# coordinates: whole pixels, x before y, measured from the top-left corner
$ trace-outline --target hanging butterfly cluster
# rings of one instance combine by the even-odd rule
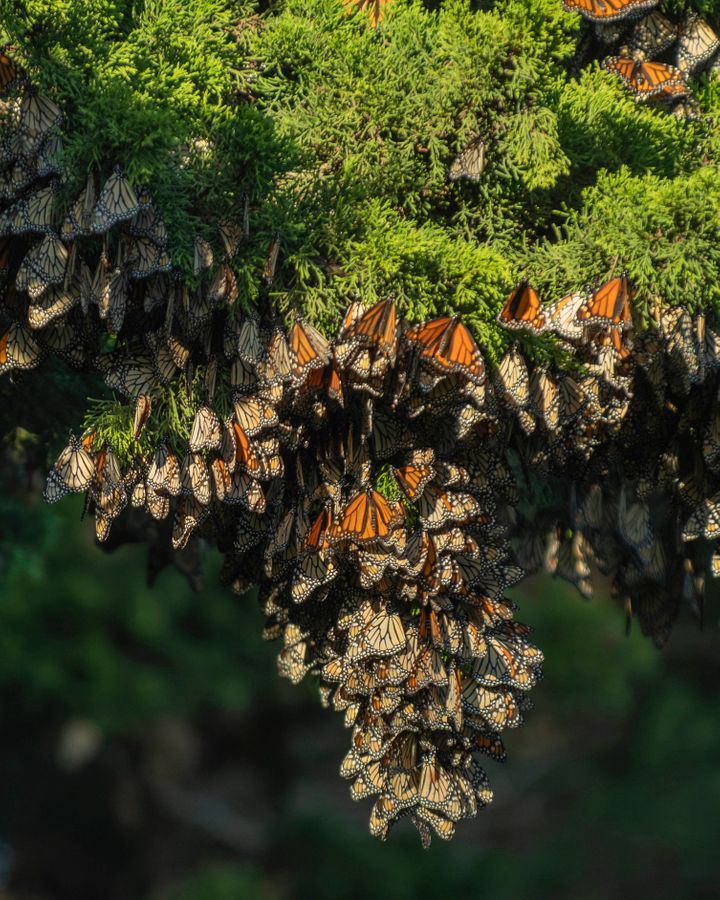
[[[198,536],[214,541],[225,556],[224,578],[239,593],[257,584],[270,638],[282,638],[279,670],[295,682],[313,673],[326,703],[344,714],[352,744],[341,768],[355,798],[372,796],[371,832],[384,837],[398,819],[409,816],[427,844],[432,832],[449,839],[458,820],[475,814],[492,796],[477,754],[503,758],[502,731],[519,725],[529,691],[541,675],[542,658],[504,592],[522,576],[509,543],[528,571],[541,564],[590,592],[590,563],[613,575],[617,591],[658,641],[667,634],[676,584],[697,605],[702,583],[702,541],[720,538],[720,421],[714,411],[719,363],[716,334],[681,310],[662,311],[659,330],[633,336],[630,284],[624,275],[544,307],[526,282],[511,294],[499,318],[507,328],[552,332],[578,360],[576,375],[530,364],[515,345],[491,377],[468,329],[453,315],[414,326],[401,320],[391,298],[367,308],[353,302],[332,342],[300,318],[291,328],[238,313],[231,260],[248,226],[221,225],[225,255],[217,264],[206,241],[195,240],[195,289],[171,268],[164,222],[148,191],[134,188],[118,169],[97,188],[92,175],[78,196],[65,202],[59,108],[35,92],[7,57],[0,57],[1,104],[0,263],[3,328],[0,340],[0,373],[33,368],[48,354],[99,375],[127,413],[123,453],[91,415],[79,437],[73,436],[48,475],[45,496],[51,503],[70,493],[85,493],[101,542],[132,513],[167,526],[167,542],[179,554]],[[515,482],[525,470],[541,481],[563,480],[556,505],[523,513]],[[277,237],[270,246],[264,278],[271,281],[280,246]],[[699,428],[706,437],[701,451],[692,442]]]
[[[36,92],[8,57],[0,55],[0,121],[2,128],[0,163],[3,172],[0,187],[0,276],[2,280],[2,314],[5,321],[12,320],[0,339],[0,373],[35,368],[45,354],[54,353],[76,368],[87,364],[102,332],[116,334],[122,331],[127,316],[138,319],[166,309],[168,289],[166,274],[171,268],[165,225],[147,190],[136,192],[117,168],[97,194],[92,174],[77,199],[62,203],[67,186],[62,165],[63,143],[59,128],[62,113],[52,100]],[[130,363],[123,361],[126,374]]]
[[[701,619],[706,575],[720,575],[720,482],[720,411],[716,405],[720,379],[720,335],[706,324],[704,313],[693,317],[683,309],[657,308],[656,326],[636,334],[632,325],[632,289],[625,274],[589,290],[576,291],[545,307],[525,280],[510,294],[498,319],[507,329],[554,333],[579,364],[574,374],[527,364],[516,347],[509,350],[496,373],[519,425],[513,443],[519,470],[527,473],[521,496],[529,499],[529,510],[519,512],[515,528],[517,561],[528,572],[542,569],[573,582],[584,596],[592,596],[591,566],[613,579],[613,593],[624,603],[628,616],[637,615],[643,632],[664,644],[683,598]],[[540,494],[550,484],[550,503],[543,503]]]
[[[676,116],[695,115],[688,80],[710,65],[720,49],[720,40],[710,25],[695,12],[688,12],[682,20],[676,20],[657,9],[660,0],[562,0],[563,7],[569,11],[577,11],[594,24],[596,36],[602,45],[615,48],[617,54],[604,59],[602,66],[619,77],[639,101],[649,100],[669,106]]]
[[[353,736],[342,774],[353,778],[353,796],[376,795],[371,830],[384,836],[395,820],[409,814],[427,843],[432,829],[449,838],[456,822],[490,801],[491,793],[475,754],[504,755],[499,733],[519,724],[527,693],[540,675],[542,655],[529,641],[503,591],[522,574],[511,562],[498,510],[513,485],[492,434],[500,429],[486,397],[485,365],[468,329],[453,316],[410,328],[399,321],[393,301],[383,301],[368,310],[354,303],[333,343],[300,319],[289,331],[234,310],[236,288],[227,259],[193,291],[170,269],[163,220],[146,191],[137,191],[117,169],[96,196],[93,177],[68,209],[62,209],[63,168],[47,161],[61,156],[60,112],[53,102],[33,92],[8,58],[2,58],[5,177],[0,226],[3,242],[3,316],[11,321],[0,341],[0,372],[33,368],[50,352],[79,368],[96,370],[132,415],[126,418],[130,452],[119,453],[96,422],[71,439],[48,474],[44,497],[53,503],[69,493],[84,493],[102,542],[120,517],[142,509],[155,522],[172,522],[172,549],[182,551],[195,534],[214,539],[226,557],[225,576],[237,591],[259,584],[270,637],[283,635],[280,670],[296,682],[308,671],[319,676],[323,698],[344,714]],[[197,240],[196,275],[213,266],[210,247]],[[469,448],[479,426],[489,434],[481,457]],[[264,274],[271,280],[279,246],[274,240]],[[229,256],[233,230],[223,226]]]
[[[431,829],[449,838],[458,819],[474,814],[492,795],[474,753],[504,756],[500,732],[519,724],[527,693],[540,676],[542,654],[528,641],[527,628],[513,621],[513,606],[503,594],[523,573],[511,563],[500,510],[513,496],[513,480],[502,460],[504,446],[481,355],[465,325],[451,316],[409,328],[399,322],[392,299],[366,309],[354,302],[332,344],[306,322],[298,320],[288,333],[249,317],[235,323],[228,347],[228,319],[223,344],[231,359],[218,360],[218,378],[229,367],[233,410],[224,419],[206,402],[197,408],[181,462],[178,445],[164,439],[149,457],[123,471],[107,443],[97,446],[93,429],[70,441],[49,474],[45,496],[52,501],[68,491],[87,491],[102,539],[129,501],[158,519],[174,516],[173,547],[181,549],[196,531],[214,539],[225,556],[225,578],[239,593],[256,583],[269,620],[266,637],[283,637],[279,670],[296,683],[309,671],[318,676],[323,700],[344,713],[353,738],[341,773],[353,779],[353,797],[376,795],[370,829],[383,837],[398,818],[409,814],[427,843]],[[122,390],[136,395],[136,432],[153,412],[147,396],[125,378]],[[105,380],[118,387],[116,367],[108,368]],[[475,446],[479,428],[487,432],[482,452]]]

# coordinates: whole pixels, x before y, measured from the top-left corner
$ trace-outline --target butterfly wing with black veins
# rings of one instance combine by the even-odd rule
[[[680,37],[678,43],[676,60],[678,69],[684,73],[690,74],[709,60],[717,51],[720,47],[720,40],[709,24],[694,13],[690,13],[687,17],[680,30]]]
[[[31,330],[18,323],[13,323],[0,338],[0,375],[15,369],[26,370],[36,367],[42,358],[42,350]]]
[[[101,191],[92,215],[91,228],[92,232],[98,234],[106,232],[117,223],[134,217],[140,211],[140,203],[134,189],[120,169],[116,167]]]
[[[644,11],[652,8],[658,4],[659,0],[562,0],[562,5],[565,10],[571,12],[579,12],[588,20],[602,23],[619,21],[636,16]]]
[[[589,561],[590,547],[581,530],[576,530],[570,538],[562,541],[557,556],[557,563],[555,575],[575,585],[585,599],[591,599],[593,594],[592,582],[590,578],[591,572]]]
[[[630,39],[630,47],[635,54],[644,54],[643,58],[655,58],[661,54],[676,40],[678,32],[678,26],[670,20],[658,10],[654,10],[637,22],[632,31]]]
[[[479,180],[485,168],[485,143],[481,137],[476,137],[463,148],[453,161],[449,169],[449,180],[454,181],[465,179],[475,182]]]

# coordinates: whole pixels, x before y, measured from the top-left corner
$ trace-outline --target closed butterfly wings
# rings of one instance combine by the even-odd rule
[[[509,329],[526,329],[532,332],[539,332],[545,329],[546,321],[537,293],[531,286],[526,279],[523,279],[507,298],[504,306],[498,316],[500,324]]]
[[[676,55],[677,69],[686,74],[690,74],[703,65],[716,54],[720,46],[720,39],[708,23],[695,14],[689,14],[680,29],[680,35]]]
[[[579,12],[588,20],[601,23],[622,20],[640,15],[644,11],[652,8],[658,4],[659,0],[562,0],[563,8],[570,12]]]

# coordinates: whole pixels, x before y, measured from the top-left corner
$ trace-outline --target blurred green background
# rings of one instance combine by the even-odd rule
[[[720,894],[720,702],[718,596],[710,595],[704,631],[683,614],[666,648],[659,652],[635,629],[625,638],[623,613],[602,594],[588,604],[563,582],[536,578],[514,591],[522,620],[531,623],[547,659],[545,679],[534,692],[535,706],[523,728],[507,734],[508,763],[487,763],[496,801],[475,820],[460,825],[455,840],[423,851],[412,828],[402,823],[383,844],[367,836],[368,803],[354,804],[337,772],[348,737],[338,716],[320,709],[312,684],[294,688],[276,677],[275,648],[261,640],[262,617],[252,596],[238,598],[218,587],[219,557],[208,551],[204,565],[205,590],[196,595],[179,572],[165,569],[152,590],[145,586],[145,547],[126,546],[108,555],[94,545],[92,522],[80,522],[81,502],[66,501],[51,509],[21,496],[3,499],[0,563],[0,898],[12,900],[232,900],[240,898],[431,898],[442,896],[595,900],[620,897],[709,898]]]

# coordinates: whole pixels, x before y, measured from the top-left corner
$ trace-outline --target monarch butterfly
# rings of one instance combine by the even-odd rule
[[[485,143],[482,137],[476,137],[463,148],[450,165],[448,178],[453,182],[463,178],[474,182],[479,181],[485,166]]]
[[[169,271],[172,265],[171,259],[165,249],[149,238],[141,237],[134,240],[131,245],[131,249],[125,265],[127,273],[131,278],[138,279],[145,278],[155,273]]]
[[[95,461],[95,471],[91,486],[91,490],[97,503],[105,514],[111,518],[116,518],[128,499],[118,459],[108,444],[105,443]]]
[[[235,466],[251,475],[256,477],[260,474],[261,464],[258,456],[246,433],[237,422],[233,422],[232,426],[234,434],[236,451],[235,454]]]
[[[593,592],[593,587],[589,577],[591,573],[589,562],[591,549],[581,530],[576,530],[570,539],[562,542],[558,552],[558,561],[554,575],[567,581],[575,586],[584,598],[591,599]]]
[[[433,758],[422,763],[420,770],[419,799],[423,807],[430,810],[441,812],[449,819],[456,821],[462,817],[462,805],[459,795],[446,770]]]
[[[466,326],[454,317],[441,317],[430,322],[413,327],[406,332],[406,339],[411,343],[419,345],[422,359],[428,362],[430,366],[440,373],[459,372],[478,384],[485,380],[485,366],[476,343]]]
[[[83,445],[82,441],[72,434],[69,443],[62,451],[48,475],[43,496],[46,502],[53,503],[62,498],[68,492],[78,493],[87,490],[95,475],[95,466],[92,458]]]
[[[281,478],[284,474],[284,464],[282,456],[280,454],[280,443],[278,438],[273,436],[265,436],[256,443],[256,451],[260,464],[259,477],[262,479]]]
[[[690,13],[680,29],[680,34],[676,54],[677,69],[688,75],[712,57],[720,47],[720,39],[710,26],[696,14]]]
[[[0,339],[0,374],[16,369],[28,370],[37,366],[42,356],[42,350],[29,329],[18,323],[13,323]]]
[[[38,299],[50,286],[63,282],[69,257],[69,252],[66,246],[55,236],[48,234],[43,237],[41,241],[33,246],[23,260],[17,273],[16,284],[18,290],[27,292],[31,299]]]
[[[60,108],[46,96],[40,95],[35,90],[27,90],[20,101],[20,113],[19,120],[20,128],[24,136],[29,138],[30,147],[60,123],[62,116]]]
[[[115,334],[119,332],[123,324],[127,305],[127,290],[128,286],[126,274],[117,268],[112,274],[107,285],[107,290],[100,308],[100,318],[107,318],[109,331]]]
[[[656,57],[665,51],[676,39],[678,32],[677,26],[657,10],[653,10],[639,21],[633,29],[630,40],[630,45],[635,54],[644,54],[643,58]]]
[[[502,310],[498,316],[498,321],[506,328],[515,330],[530,329],[539,332],[545,329],[545,320],[537,293],[531,286],[524,277],[508,296]]]
[[[395,304],[393,298],[389,298],[376,304],[357,318],[351,328],[351,334],[361,345],[377,349],[384,355],[394,359],[397,334],[397,316]]]
[[[527,366],[523,357],[516,346],[513,346],[504,356],[499,365],[497,372],[497,378],[501,393],[509,399],[516,406],[521,408],[527,405],[529,398],[529,383]]]
[[[618,532],[627,545],[639,552],[649,547],[655,539],[650,522],[650,509],[645,502],[639,501],[628,505],[625,484],[621,487],[618,505]]]
[[[615,56],[605,59],[602,64],[603,68],[610,72],[619,76],[635,95],[636,100],[644,100],[662,93],[668,95],[679,97],[688,93],[683,72],[679,69],[663,63],[639,61],[631,58]]]
[[[660,319],[660,327],[666,341],[666,350],[673,372],[678,377],[673,385],[676,391],[682,389],[682,394],[688,394],[690,386],[699,380],[700,367],[697,349],[693,333],[692,321],[687,311],[677,308],[663,310]]]
[[[278,655],[277,665],[279,674],[283,677],[288,678],[292,684],[299,684],[305,676],[312,668],[312,663],[307,663],[308,647],[308,634],[300,630],[296,625],[290,623],[285,627],[284,641],[285,645]]]
[[[210,476],[206,462],[200,453],[191,451],[185,455],[180,472],[181,488],[184,495],[194,497],[197,502],[204,506],[209,504],[212,496]]]
[[[423,807],[419,807],[411,813],[411,819],[418,831],[423,849],[428,849],[431,844],[431,838],[432,834],[427,826],[429,825],[438,837],[446,841],[451,840],[455,832],[455,824],[438,813],[434,812]]]
[[[560,416],[560,394],[558,386],[545,367],[537,367],[530,377],[529,386],[530,406],[534,414],[538,416],[550,431],[554,431],[558,428]]]
[[[166,385],[175,375],[177,371],[176,358],[171,347],[160,338],[160,340],[147,340],[153,352],[152,364],[157,377],[161,384]],[[150,338],[150,334],[146,337]]]
[[[223,502],[231,488],[231,480],[232,474],[228,468],[224,460],[216,457],[211,460],[209,466],[215,498],[219,501]]]
[[[271,285],[275,276],[280,250],[280,234],[276,230],[268,247],[266,258],[263,270],[263,277],[268,285]]]
[[[133,425],[133,440],[138,440],[146,424],[151,412],[151,398],[147,395],[139,395],[136,400]]]
[[[266,374],[266,378],[271,384],[285,381],[290,379],[291,375],[291,365],[290,354],[288,344],[282,329],[276,326],[272,333],[268,347],[267,354],[269,364],[269,368]]]
[[[367,14],[371,25],[375,28],[381,23],[384,17],[387,4],[390,0],[343,0],[346,14],[350,14],[354,11]]]
[[[373,427],[371,440],[375,457],[381,460],[389,458],[401,449],[412,445],[412,436],[408,429],[398,420],[380,413],[375,413],[373,420]]]
[[[479,517],[481,508],[478,502],[472,495],[462,492],[449,492],[430,483],[416,502],[418,515],[422,524],[430,530],[437,530],[447,524],[454,522],[469,522]]]
[[[349,538],[360,543],[388,538],[392,530],[403,518],[402,508],[396,505],[391,506],[380,493],[374,490],[367,490],[359,492],[347,505],[343,513],[342,520],[338,526],[336,532],[338,538]]]
[[[581,385],[570,375],[563,373],[560,377],[558,384],[560,391],[560,420],[561,424],[566,425],[578,417],[586,408],[590,406],[590,399],[585,393]]]
[[[683,528],[681,537],[683,541],[689,541],[701,538],[708,540],[717,540],[720,536],[720,493],[708,498],[704,498],[701,502],[693,511]]]
[[[626,273],[619,277],[613,278],[594,290],[586,303],[577,313],[577,319],[587,324],[610,325],[625,328],[632,328],[632,318],[630,304],[631,290]]]
[[[249,316],[244,318],[240,326],[238,334],[236,351],[239,358],[248,365],[253,366],[262,359],[263,349],[260,336],[260,329],[258,319],[254,316]]]
[[[720,411],[716,408],[705,429],[702,447],[702,452],[703,458],[710,468],[715,469],[720,458]]]
[[[2,220],[3,232],[15,234],[22,234],[30,232],[37,232],[51,235],[55,234],[56,214],[56,188],[50,185],[37,191],[28,197],[19,201],[3,214]]]
[[[391,656],[405,649],[406,637],[401,618],[395,613],[389,612],[385,604],[381,603],[370,620],[363,628],[352,645],[348,650],[346,658],[356,660],[363,659],[373,656]]]
[[[266,429],[274,427],[279,421],[276,409],[270,404],[257,397],[238,397],[234,404],[235,419],[248,437],[253,437]]]
[[[507,686],[525,690],[533,686],[538,679],[539,673],[538,668],[529,668],[524,662],[518,652],[522,642],[512,640],[490,633],[486,637],[486,654],[480,659],[475,661],[470,672],[471,677],[484,687]]]
[[[4,96],[17,80],[19,73],[15,63],[4,53],[0,53],[0,96]]]
[[[147,203],[140,209],[130,221],[128,227],[128,234],[149,241],[161,248],[166,248],[168,241],[168,236],[166,227],[160,211],[150,197]],[[142,203],[140,197],[138,202]]]
[[[301,556],[293,572],[290,591],[292,600],[296,603],[303,603],[319,588],[333,580],[337,575],[337,569],[332,554],[309,552]]]
[[[62,139],[60,135],[56,133],[51,133],[41,140],[40,146],[37,152],[35,163],[37,171],[37,178],[41,179],[50,176],[64,176],[63,156],[64,148]]]
[[[425,488],[433,478],[435,473],[432,465],[420,463],[416,464],[410,464],[401,466],[394,469],[395,475],[403,491],[409,500],[412,502],[424,492]]]
[[[95,205],[95,183],[94,174],[90,172],[85,187],[72,206],[62,224],[60,233],[63,240],[71,241],[78,237],[90,234],[92,213]]]
[[[28,305],[28,323],[32,329],[38,329],[46,327],[52,321],[63,316],[80,302],[81,289],[80,283],[74,279],[68,286],[58,285],[43,294],[37,302]]]
[[[233,473],[229,488],[225,496],[225,502],[232,505],[239,504],[254,513],[265,513],[265,493],[260,485],[253,477],[237,468]]]
[[[207,507],[200,504],[191,497],[183,498],[178,501],[175,512],[171,542],[174,550],[180,550],[185,548],[190,538],[201,525],[207,517],[208,513]]]
[[[202,272],[212,267],[214,259],[213,251],[211,246],[205,239],[196,234],[193,245],[194,250],[193,261],[193,274],[196,276]]]
[[[221,424],[216,414],[209,406],[199,406],[194,418],[189,441],[189,447],[192,452],[199,452],[205,450],[219,450],[221,446]]]
[[[137,214],[140,209],[140,204],[137,196],[133,188],[119,167],[115,167],[112,173],[101,190],[100,195],[93,211],[91,222],[91,231],[96,234],[104,233],[119,222],[130,219]]]
[[[596,22],[604,22],[610,20],[619,20],[634,16],[638,13],[656,6],[659,0],[562,0],[562,5],[565,10],[571,12],[580,12],[586,19]]]
[[[581,306],[588,301],[587,295],[581,291],[573,291],[548,306],[544,309],[548,329],[571,340],[580,340],[583,335],[583,326],[577,322],[577,313]]]
[[[228,263],[224,261],[219,267],[212,281],[207,290],[207,297],[209,302],[213,304],[225,301],[229,306],[233,305],[238,296],[238,289],[236,276]]]
[[[39,334],[43,347],[50,350],[74,368],[82,368],[86,362],[86,352],[82,335],[77,328],[71,326],[64,320],[60,323],[52,323]]]
[[[152,360],[144,356],[131,356],[127,357],[122,354],[111,353],[102,355],[96,359],[96,365],[103,376],[107,386],[133,400],[141,394],[151,394],[157,385],[155,370]]]
[[[307,322],[297,319],[290,332],[289,341],[290,374],[293,382],[296,386],[302,384],[314,369],[324,368],[330,358],[330,351],[328,342],[322,334]]]

